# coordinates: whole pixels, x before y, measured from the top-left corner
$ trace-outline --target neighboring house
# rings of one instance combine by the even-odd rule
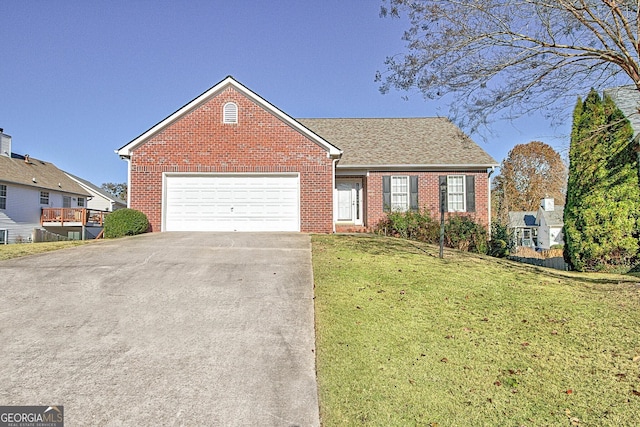
[[[508,226],[511,231],[516,247],[527,247],[538,250],[547,250],[556,245],[563,245],[563,206],[555,206],[554,198],[543,198],[538,212],[509,212],[509,222]]]
[[[86,180],[69,173],[65,172],[68,176],[76,182],[91,195],[87,202],[87,209],[111,212],[126,207],[126,202],[125,202],[112,194]]]
[[[86,217],[87,211],[86,206],[91,194],[52,163],[12,153],[12,139],[0,129],[0,243],[26,242],[33,241],[38,230],[44,230],[73,238],[80,238],[87,227],[95,224]]]
[[[546,198],[541,200],[541,206],[538,210],[536,220],[538,227],[538,248],[542,250],[547,250],[556,245],[564,245],[563,234],[563,216],[564,206],[555,206],[554,198]]]
[[[513,241],[516,247],[526,247],[536,249],[537,245],[538,226],[536,222],[536,211],[516,211],[514,212],[509,212],[509,222],[508,227],[510,230],[513,237]]]
[[[446,118],[375,119],[294,119],[232,78],[223,80],[118,150],[120,156],[129,162],[129,206],[147,214],[153,231],[292,231],[328,233],[337,230],[370,229],[383,219],[389,210],[424,209],[439,217],[439,187],[446,184],[445,210],[450,214],[469,215],[486,227],[490,226],[489,173],[498,163]]]

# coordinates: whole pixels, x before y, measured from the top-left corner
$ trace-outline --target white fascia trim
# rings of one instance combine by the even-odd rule
[[[343,152],[339,149],[309,130],[294,119],[261,97],[238,82],[233,77],[229,76],[151,128],[115,152],[122,157],[130,157],[132,151],[138,146],[170,124],[207,101],[229,86],[233,86],[237,90],[293,128],[307,137],[326,150],[330,157],[340,157]]]

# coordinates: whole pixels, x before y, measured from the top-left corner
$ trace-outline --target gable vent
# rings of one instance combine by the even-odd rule
[[[228,124],[234,124],[238,123],[238,108],[236,104],[232,102],[229,102],[224,105],[223,110],[223,123]]]

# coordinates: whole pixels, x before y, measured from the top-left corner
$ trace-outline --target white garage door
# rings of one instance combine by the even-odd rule
[[[165,176],[164,231],[299,231],[299,175],[249,175],[227,174],[222,175],[200,174],[182,174]]]

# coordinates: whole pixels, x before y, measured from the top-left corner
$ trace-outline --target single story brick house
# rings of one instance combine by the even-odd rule
[[[390,210],[426,209],[438,218],[440,206],[439,187],[447,183],[446,211],[449,215],[464,214],[489,227],[490,216],[490,197],[489,176],[498,163],[451,122],[445,118],[294,119],[229,76],[115,152],[128,162],[129,207],[144,212],[148,217],[153,231],[293,231],[327,233],[344,230],[373,228]]]

